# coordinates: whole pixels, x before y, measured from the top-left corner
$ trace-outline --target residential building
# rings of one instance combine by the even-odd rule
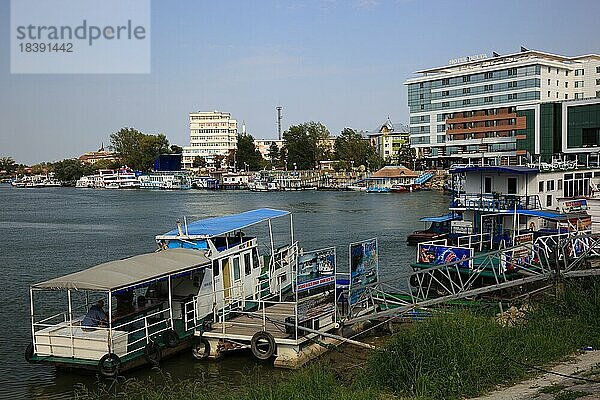
[[[193,162],[196,157],[203,157],[206,161],[208,167],[214,167],[215,163],[215,157],[220,156],[227,157],[231,151],[235,151],[237,146],[237,121],[231,118],[230,112],[211,111],[205,112],[201,111],[189,114],[190,138],[190,146],[183,147],[182,161],[183,167],[188,169],[193,167]]]
[[[527,129],[528,119],[517,111],[527,106],[535,108],[541,104],[566,100],[594,98],[600,95],[600,55],[593,54],[571,57],[523,49],[521,52],[502,56],[495,53],[493,57],[481,55],[451,61],[449,65],[418,71],[418,77],[408,79],[405,83],[408,88],[408,103],[410,110],[410,142],[417,152],[417,156],[424,159],[432,166],[447,166],[453,163],[514,164],[518,162],[517,145],[518,132]],[[528,153],[528,158],[535,158],[538,153]]]
[[[261,153],[262,157],[266,160],[270,160],[269,154],[269,150],[272,144],[275,143],[280,151],[284,144],[284,140],[272,139],[255,139],[254,142],[256,149]]]
[[[409,145],[409,127],[403,124],[397,123],[392,123],[388,116],[388,119],[376,129],[371,132],[366,133],[369,139],[370,144],[375,148],[379,156],[386,160],[388,160],[394,164],[398,163],[399,150],[404,146]]]
[[[98,151],[92,152],[87,152],[80,156],[78,159],[83,163],[92,165],[99,161],[103,161],[109,163],[116,162],[119,160],[116,154],[112,152],[105,150],[103,143],[101,147]]]

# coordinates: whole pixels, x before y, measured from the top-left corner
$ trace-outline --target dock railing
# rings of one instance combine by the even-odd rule
[[[538,195],[523,195],[501,194],[462,193],[454,197],[451,208],[463,208],[497,212],[505,210],[530,210],[541,209],[541,204]]]

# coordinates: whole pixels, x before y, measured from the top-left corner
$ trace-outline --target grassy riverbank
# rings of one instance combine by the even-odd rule
[[[529,366],[542,366],[564,358],[584,346],[600,347],[600,280],[568,284],[557,296],[549,295],[537,304],[514,326],[503,326],[497,323],[492,316],[470,310],[458,310],[432,318],[424,322],[403,326],[399,332],[391,336],[381,348],[368,355],[367,362],[358,366],[341,365],[334,363],[317,362],[302,370],[291,373],[277,382],[262,382],[258,376],[248,378],[248,383],[240,389],[215,388],[208,380],[187,380],[157,385],[144,381],[130,380],[118,385],[102,387],[94,391],[80,390],[75,395],[82,399],[114,398],[129,399],[286,399],[359,399],[392,398],[448,399],[477,395],[498,385],[515,382],[535,373]]]

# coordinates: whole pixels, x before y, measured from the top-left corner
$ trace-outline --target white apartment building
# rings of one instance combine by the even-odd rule
[[[405,81],[408,88],[408,103],[410,110],[410,143],[417,151],[418,156],[427,160],[430,165],[447,166],[453,163],[467,163],[512,164],[517,163],[517,136],[527,128],[527,119],[517,111],[540,103],[600,97],[600,55],[593,54],[571,57],[524,49],[520,52],[507,55],[479,55],[452,60],[445,66],[417,71],[418,76]]]
[[[221,155],[227,157],[231,150],[236,150],[237,144],[237,121],[231,118],[231,113],[226,112],[212,111],[204,112],[201,111],[189,114],[190,138],[190,146],[184,147],[182,157],[182,166],[189,169],[193,167],[193,162],[196,157],[203,157],[209,167],[214,166],[214,162],[215,156]]]

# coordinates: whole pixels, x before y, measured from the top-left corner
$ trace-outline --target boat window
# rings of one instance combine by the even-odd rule
[[[569,174],[565,174],[564,177],[565,180],[572,180],[573,178],[573,174],[571,173]]]
[[[591,178],[592,176],[592,172],[586,172],[585,174],[584,172],[584,177],[587,178]]]
[[[246,252],[244,255],[244,265],[245,275],[247,276],[251,274],[251,257],[250,252]]]
[[[218,260],[214,260],[213,263],[213,277],[219,276],[219,264]]]
[[[240,262],[239,257],[234,257],[233,260],[234,279],[234,281],[240,280]]]
[[[252,252],[253,268],[257,268],[260,266],[259,259],[258,255],[257,250],[258,249],[254,248],[253,247]]]
[[[492,193],[492,178],[490,177],[485,177],[484,180],[484,193]]]
[[[510,194],[516,194],[517,192],[517,178],[513,177],[509,177],[507,181],[507,193]]]
[[[552,205],[552,195],[547,195],[546,201],[546,205],[547,207],[551,207]]]

